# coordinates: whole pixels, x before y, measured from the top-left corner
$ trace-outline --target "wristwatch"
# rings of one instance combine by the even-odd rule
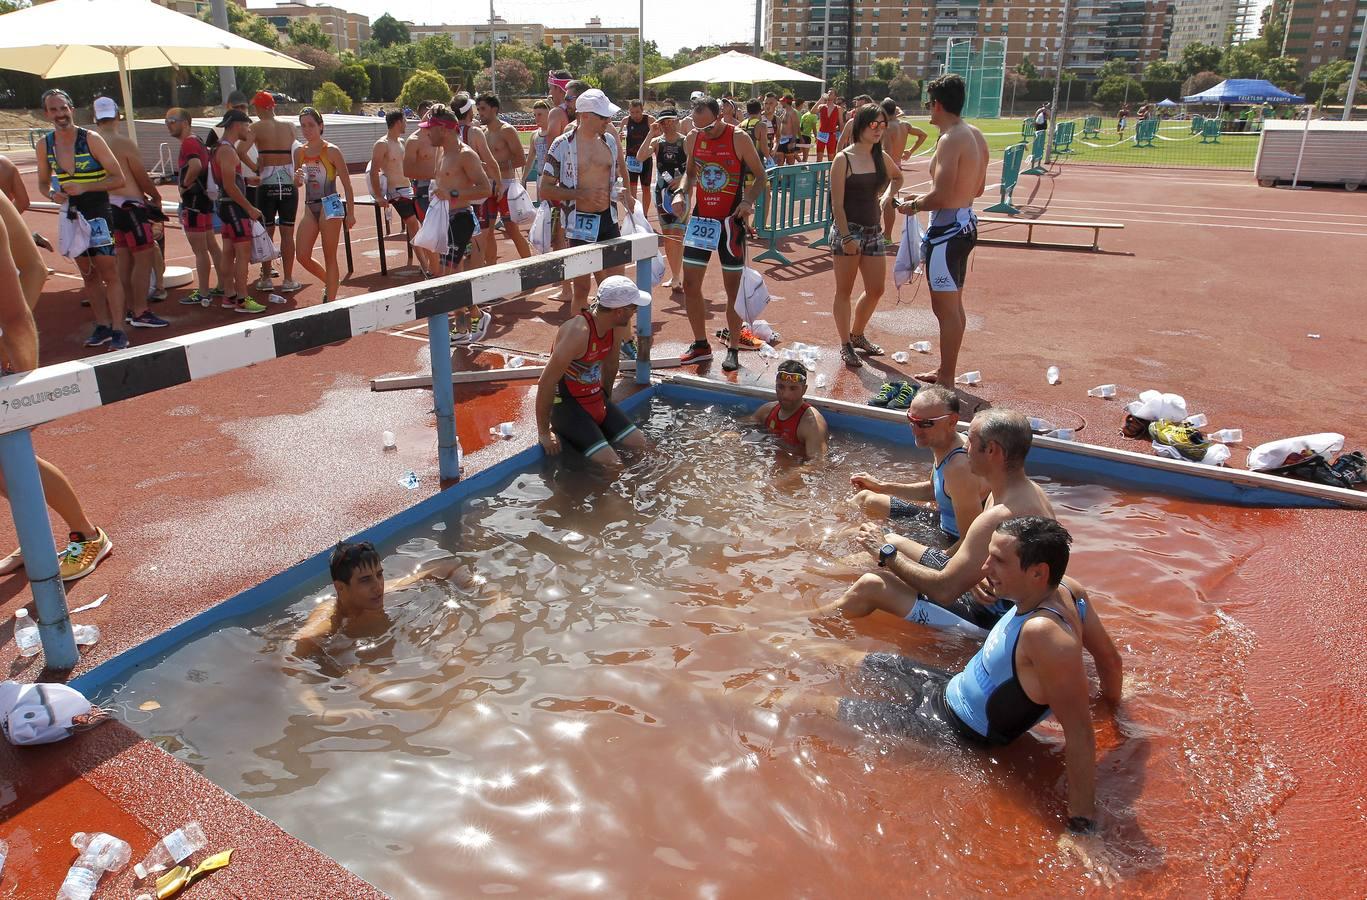
[[[1098,826],[1095,820],[1082,816],[1073,816],[1068,819],[1067,825],[1069,832],[1076,834],[1095,834],[1098,830]]]
[[[890,543],[886,543],[879,549],[878,560],[878,566],[883,567],[895,557],[897,553],[897,548]]]

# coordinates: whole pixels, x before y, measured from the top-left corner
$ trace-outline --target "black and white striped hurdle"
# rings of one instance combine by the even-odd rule
[[[438,436],[439,471],[443,480],[459,479],[459,452],[456,437],[449,314],[460,309],[635,262],[637,286],[648,292],[659,239],[653,234],[638,234],[385,290],[327,304],[234,323],[141,346],[0,378],[0,462],[38,613],[37,620],[47,667],[70,671],[78,660],[30,432],[32,428],[70,415],[384,329],[427,319]],[[635,381],[650,382],[651,307],[639,307],[637,317],[639,355]]]

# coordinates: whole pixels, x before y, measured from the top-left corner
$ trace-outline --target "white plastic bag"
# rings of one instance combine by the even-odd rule
[[[1187,406],[1184,398],[1180,395],[1151,390],[1141,392],[1138,400],[1130,403],[1127,408],[1129,413],[1140,419],[1151,421],[1164,420],[1175,422],[1183,422],[1188,416]]]
[[[252,239],[251,264],[264,263],[277,258],[281,255],[279,250],[274,244],[265,228],[259,220],[252,220]]]
[[[895,287],[899,288],[910,281],[915,274],[924,272],[921,257],[923,237],[921,226],[916,215],[907,216],[901,243],[894,263],[893,274]]]
[[[446,200],[438,197],[432,199],[422,224],[412,241],[414,246],[436,253],[447,253],[449,239],[449,208]]]
[[[107,713],[95,706],[80,692],[64,684],[24,683],[6,680],[0,683],[0,731],[14,745],[30,745],[52,743],[63,739],[78,731],[86,730],[108,719]]]
[[[631,215],[623,217],[621,224],[621,232],[623,236],[634,234],[654,234],[654,230],[638,204],[633,209]],[[658,287],[663,281],[667,271],[667,264],[661,249],[657,249],[652,265],[652,287]]]
[[[515,224],[523,226],[533,223],[537,215],[537,211],[524,186],[519,182],[514,182],[507,192],[507,200],[510,217]]]
[[[1258,471],[1278,468],[1286,464],[1287,458],[1293,454],[1302,455],[1307,453],[1321,456],[1326,459],[1341,450],[1345,443],[1344,435],[1336,433],[1321,433],[1282,439],[1262,444],[1250,450],[1247,462],[1248,469]]]
[[[74,259],[87,251],[90,247],[91,229],[88,221],[78,213],[72,217],[66,214],[64,204],[63,210],[59,215],[59,223],[58,246],[60,255]]]
[[[744,322],[752,322],[761,316],[770,299],[769,292],[761,275],[755,270],[747,266],[743,269],[741,284],[735,303],[735,309]]]
[[[538,253],[549,253],[552,249],[552,237],[553,233],[551,208],[549,202],[542,202],[537,204],[534,218],[529,232],[528,239],[533,249]]]

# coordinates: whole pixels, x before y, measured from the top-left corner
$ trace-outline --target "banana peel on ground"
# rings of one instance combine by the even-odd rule
[[[208,856],[192,870],[184,865],[176,866],[156,879],[156,900],[167,900],[178,895],[202,877],[229,865],[234,849],[230,849]]]

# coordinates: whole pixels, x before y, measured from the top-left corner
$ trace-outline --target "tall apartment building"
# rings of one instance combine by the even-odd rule
[[[1182,50],[1189,44],[1199,42],[1223,47],[1231,36],[1236,44],[1252,39],[1258,35],[1260,5],[1258,0],[1176,0],[1171,38],[1168,45],[1167,58],[1174,61],[1181,58]]]
[[[1340,58],[1352,60],[1356,53],[1359,41],[1363,39],[1364,23],[1367,18],[1367,0],[1291,0],[1289,26],[1286,33],[1285,54],[1301,60],[1301,76],[1308,76],[1313,69]],[[1279,9],[1286,8],[1279,2]]]
[[[545,27],[544,44],[561,50],[573,43],[587,44],[594,52],[604,52],[616,55],[623,53],[626,41],[637,36],[638,32],[636,26],[612,27],[603,26],[600,17],[594,16],[583,27],[573,28]]]
[[[849,41],[853,41],[855,78],[869,77],[874,59],[898,57],[904,73],[920,80],[940,73],[949,41],[958,38],[1005,38],[1008,70],[1028,58],[1044,76],[1053,74],[1063,36],[1064,0],[1040,0],[1026,4],[997,0],[860,0],[855,4],[853,31],[849,24],[849,0],[830,0],[829,45],[825,47],[829,72],[844,70]],[[1112,57],[1143,64],[1162,57],[1164,39],[1171,20],[1170,0],[1070,0],[1068,36],[1063,67],[1085,78]],[[765,49],[791,59],[823,52],[827,0],[767,0],[763,29]]]
[[[501,44],[514,41],[529,45],[542,45],[545,41],[546,26],[538,24],[509,23],[501,17],[495,16],[492,26],[489,22],[470,24],[445,24],[429,25],[406,23],[412,40],[417,41],[433,35],[450,34],[456,47],[468,48],[489,42],[491,31],[495,42]]]
[[[349,12],[335,6],[323,5],[311,6],[301,2],[278,2],[273,7],[253,8],[250,11],[272,23],[282,37],[286,37],[290,22],[295,19],[310,19],[316,21],[325,33],[333,39],[337,51],[349,50],[356,51],[362,42],[370,39],[370,21],[366,16]]]

